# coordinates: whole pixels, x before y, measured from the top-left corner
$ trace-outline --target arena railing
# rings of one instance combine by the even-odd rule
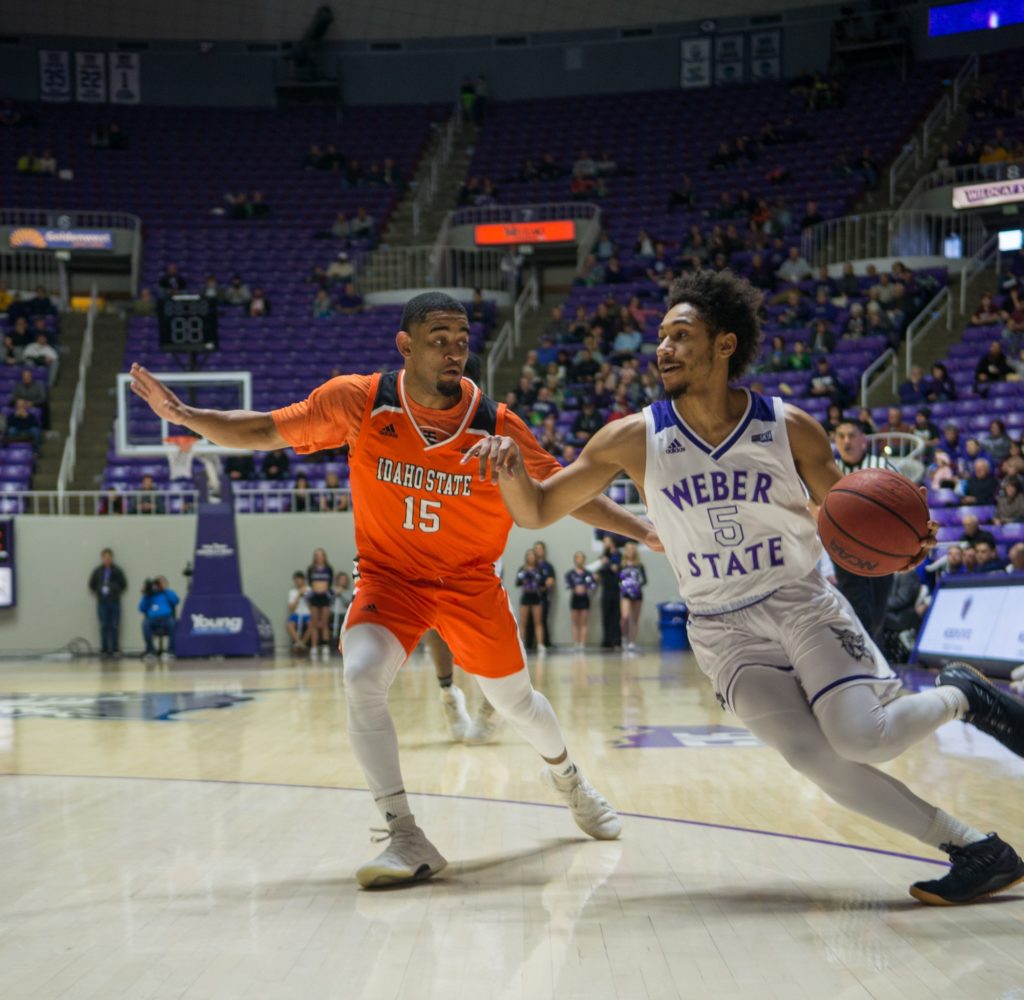
[[[1024,160],[984,164],[970,164],[953,167],[939,168],[921,176],[902,202],[901,209],[911,209],[918,198],[929,191],[949,186],[989,181],[1014,180],[1024,177]]]
[[[58,292],[63,309],[68,306],[66,285],[61,279],[61,272],[59,263],[53,254],[39,251],[30,251],[15,253],[0,253],[0,284],[12,291],[27,291],[42,286],[49,292]]]
[[[891,387],[894,394],[897,389],[897,375],[896,352],[890,347],[862,372],[860,383],[860,407],[869,407],[869,397],[876,380],[876,374],[881,380],[887,373],[891,379]],[[885,371],[887,364],[890,371]]]
[[[494,396],[496,374],[502,363],[511,360],[522,342],[523,326],[527,315],[539,307],[539,286],[535,270],[531,270],[527,276],[522,289],[514,302],[512,319],[504,324],[497,335],[490,343],[484,366],[484,388],[489,395]]]
[[[914,210],[897,210],[847,216],[829,220],[808,228],[802,235],[801,244],[804,257],[815,267],[873,258],[929,256],[945,258],[948,240],[957,239],[961,256],[973,256],[986,242],[988,233],[978,217],[948,212],[939,213]]]
[[[922,160],[928,156],[930,145],[941,128],[948,124],[964,99],[968,84],[978,79],[980,66],[977,55],[971,55],[960,68],[954,78],[949,90],[945,92],[923,121],[920,139],[914,134],[893,162],[889,171],[889,204],[894,205],[898,188],[903,180],[911,171],[919,168]]]
[[[953,308],[954,300],[948,286],[940,290],[923,308],[908,326],[904,334],[905,352],[904,372],[908,377],[913,363],[913,353],[916,346],[930,336],[933,325],[944,323],[947,330],[952,327],[954,315]],[[894,363],[894,370],[899,364]]]
[[[61,496],[66,492],[68,483],[73,480],[77,455],[77,433],[84,419],[86,400],[86,379],[91,364],[94,345],[94,330],[97,308],[97,288],[94,283],[91,290],[91,301],[88,311],[81,349],[78,370],[78,379],[74,393],[69,418],[68,431],[57,481],[57,491]]]
[[[555,203],[499,204],[453,209],[449,214],[452,226],[459,226],[506,222],[529,222],[541,220],[562,220],[566,219],[587,220],[600,216],[600,209],[598,205],[588,202],[553,202]]]
[[[0,226],[21,226],[60,229],[78,228],[89,229],[113,229],[126,230],[132,232],[131,257],[131,289],[133,297],[138,295],[141,269],[142,220],[137,216],[126,212],[94,210],[11,208],[0,208]],[[61,284],[65,283],[65,270],[54,260],[54,268],[60,277]],[[42,253],[38,257],[52,261],[53,254]]]
[[[462,108],[456,105],[451,116],[443,127],[440,142],[428,161],[421,169],[419,184],[412,202],[413,233],[418,239],[421,229],[421,222],[436,196],[442,172],[449,161],[457,138],[461,132],[463,123]]]
[[[867,436],[868,453],[883,457],[900,472],[914,482],[920,482],[925,472],[924,456],[927,446],[926,442],[915,434],[878,432]]]
[[[508,280],[501,268],[502,250],[428,246],[381,248],[366,258],[357,272],[356,281],[361,294],[398,289],[415,288],[460,287],[480,288],[493,291],[509,292]]]
[[[961,314],[968,314],[968,297],[974,282],[992,268],[997,278],[1000,274],[1002,267],[1002,255],[999,249],[999,239],[998,234],[993,234],[978,252],[970,259],[966,263],[960,274],[960,287],[959,306]]]

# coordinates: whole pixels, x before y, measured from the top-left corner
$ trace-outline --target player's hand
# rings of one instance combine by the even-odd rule
[[[146,369],[137,363],[133,363],[130,372],[132,381],[130,386],[132,391],[146,402],[157,416],[170,422],[184,425],[188,409],[176,395]]]
[[[474,460],[479,461],[479,479],[485,482],[489,477],[492,482],[498,482],[500,473],[514,479],[523,468],[522,456],[518,444],[510,437],[493,435],[484,438],[472,447],[461,459],[461,464]]]
[[[653,525],[650,525],[646,535],[640,541],[653,551],[663,553],[665,549]]]
[[[922,540],[918,553],[902,568],[901,573],[914,569],[927,559],[937,544],[937,533],[939,526],[937,522],[929,519],[927,535]],[[919,491],[923,499],[927,501],[927,491],[926,487],[920,487]]]

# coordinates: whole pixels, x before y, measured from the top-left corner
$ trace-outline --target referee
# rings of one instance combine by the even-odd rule
[[[851,604],[868,634],[877,642],[880,638],[888,599],[893,584],[894,576],[866,577],[857,575],[835,564],[834,569],[838,588]],[[844,475],[863,469],[874,468],[893,469],[885,457],[868,453],[868,442],[861,425],[854,420],[844,419],[835,429],[835,444],[838,454],[837,465]]]

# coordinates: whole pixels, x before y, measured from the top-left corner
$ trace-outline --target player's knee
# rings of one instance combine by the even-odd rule
[[[806,734],[796,730],[774,741],[774,746],[794,769],[803,774],[813,776],[820,762],[821,754],[821,744],[820,737],[816,734]]]
[[[862,714],[855,717],[840,717],[831,718],[823,730],[834,751],[841,757],[854,763],[873,764],[888,760],[892,755],[889,751],[885,738],[885,720],[883,716]]]

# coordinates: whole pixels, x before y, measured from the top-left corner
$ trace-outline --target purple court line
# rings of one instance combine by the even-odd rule
[[[948,867],[948,862],[916,855],[813,837],[712,822],[639,813],[621,812],[622,817],[733,832],[737,832],[845,849]],[[276,782],[243,781],[228,779],[204,779],[118,775],[111,776],[97,775],[7,773],[0,774],[0,778],[61,778],[102,780],[151,781],[165,781],[312,790],[334,791],[367,794],[367,790],[342,786],[330,786]],[[409,792],[412,796],[554,809],[563,809],[564,806],[548,803],[468,795],[455,795],[427,792]]]

